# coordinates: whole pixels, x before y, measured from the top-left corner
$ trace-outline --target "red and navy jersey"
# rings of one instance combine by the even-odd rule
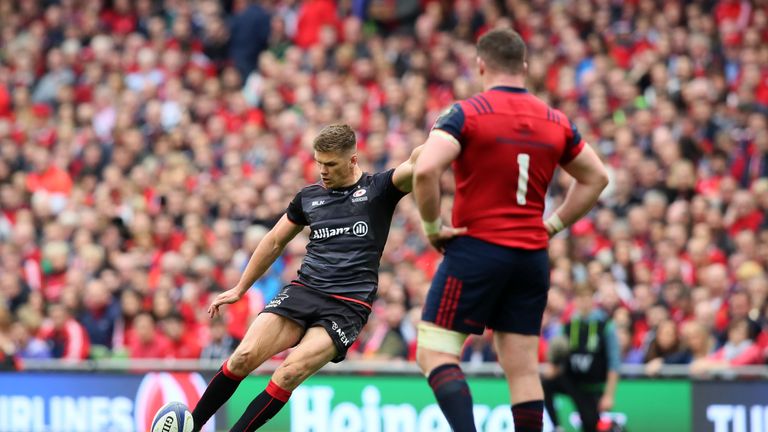
[[[508,87],[496,87],[455,104],[437,120],[433,129],[449,134],[460,144],[462,150],[453,165],[456,182],[456,192],[453,208],[452,222],[455,227],[468,227],[468,235],[492,243],[510,247],[532,250],[546,248],[548,237],[542,221],[546,191],[558,164],[565,165],[574,159],[582,150],[584,143],[577,129],[565,116],[522,88]]]

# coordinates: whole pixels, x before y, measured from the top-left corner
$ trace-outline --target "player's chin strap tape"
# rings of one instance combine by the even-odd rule
[[[463,347],[464,342],[467,338],[467,334],[439,327],[431,323],[423,322],[418,323],[418,347],[454,355],[460,355]]]

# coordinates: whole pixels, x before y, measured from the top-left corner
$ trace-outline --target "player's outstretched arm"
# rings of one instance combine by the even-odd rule
[[[440,130],[432,130],[415,164],[413,181],[414,193],[424,229],[432,245],[442,253],[444,243],[451,238],[466,232],[466,228],[456,228],[444,226],[440,218],[440,178],[452,161],[456,159],[460,153],[461,147],[454,137]]]
[[[422,152],[424,145],[420,145],[413,150],[408,160],[405,161],[396,168],[393,174],[392,181],[396,188],[403,192],[408,193],[413,192],[413,176],[414,168],[421,152]]]
[[[545,223],[547,230],[551,236],[574,223],[589,211],[596,203],[601,193],[608,183],[608,175],[604,165],[598,156],[590,146],[585,144],[579,154],[570,162],[562,167],[574,178],[574,180],[562,204]]]
[[[283,215],[276,225],[268,232],[255,249],[237,285],[230,289],[218,295],[207,311],[212,318],[217,314],[220,305],[234,303],[242,297],[258,278],[262,276],[271,265],[280,255],[285,247],[304,227],[291,222],[286,215]]]

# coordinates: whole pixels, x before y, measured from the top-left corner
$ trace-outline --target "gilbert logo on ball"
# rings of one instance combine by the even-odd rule
[[[149,373],[145,375],[137,391],[134,413],[135,421],[135,431],[149,431],[153,418],[159,409],[169,402],[177,401],[191,408],[196,405],[206,387],[206,382],[199,373],[175,373],[161,372],[159,373]],[[203,427],[202,432],[215,432],[215,427],[214,417]]]

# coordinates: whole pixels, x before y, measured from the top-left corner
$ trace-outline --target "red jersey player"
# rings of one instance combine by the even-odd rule
[[[463,374],[458,365],[461,348],[468,333],[481,334],[486,327],[493,329],[499,360],[509,382],[515,431],[540,431],[542,427],[543,395],[537,367],[538,338],[549,285],[548,238],[573,223],[593,207],[608,181],[605,168],[591,147],[585,144],[575,126],[560,112],[548,106],[525,89],[525,44],[517,33],[509,29],[496,29],[485,34],[478,42],[477,64],[485,91],[455,105],[437,120],[415,169],[415,195],[425,230],[432,245],[445,254],[427,296],[419,329],[417,360],[429,381],[441,408],[455,431],[475,431],[471,396]],[[547,221],[542,221],[546,191],[558,164],[576,179],[563,203]],[[439,218],[440,198],[439,178],[452,162],[455,176],[456,190],[451,226],[444,226]]]

